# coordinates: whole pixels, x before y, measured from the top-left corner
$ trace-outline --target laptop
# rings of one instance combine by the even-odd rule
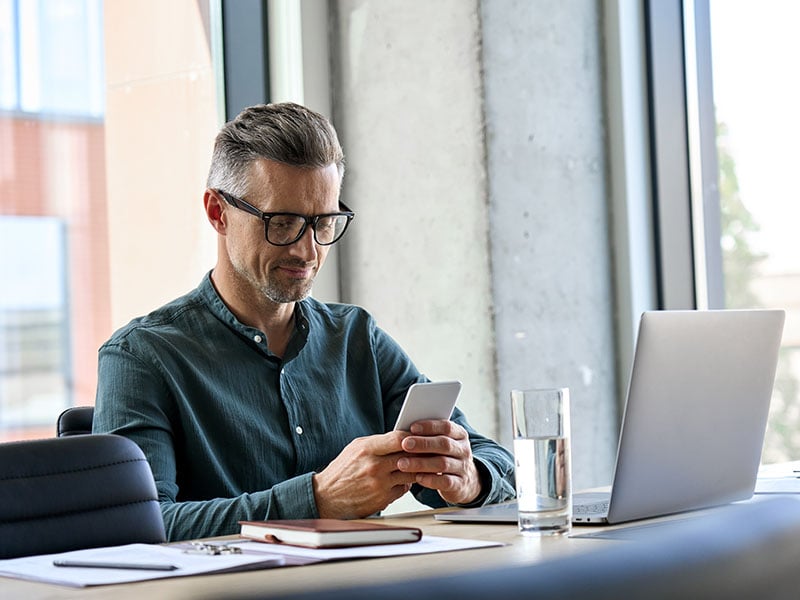
[[[576,524],[614,524],[720,505],[752,498],[757,478],[785,316],[784,310],[751,309],[743,310],[673,311],[647,311],[641,316],[618,445],[615,471],[609,492],[574,493],[572,521]],[[437,520],[517,523],[515,502],[437,513]]]

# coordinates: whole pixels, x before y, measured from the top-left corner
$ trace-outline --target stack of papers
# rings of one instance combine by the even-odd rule
[[[768,465],[764,465],[760,468],[755,488],[755,494],[796,494],[800,493],[800,462],[794,460],[793,462]]]
[[[283,556],[271,553],[252,553],[211,555],[207,554],[189,554],[179,547],[145,544],[127,545],[0,560],[0,575],[15,578],[79,587],[134,582],[163,578],[229,572],[276,567],[284,564]],[[128,565],[132,568],[96,568],[55,566],[56,562],[77,562]],[[152,569],[134,568],[138,565],[153,565]],[[175,569],[163,570],[154,567],[171,567]]]
[[[240,548],[242,553],[216,555],[187,553],[193,547],[190,543],[170,545],[133,544],[11,559],[0,560],[0,576],[78,587],[125,583],[174,577],[233,572],[347,559],[384,557],[442,552],[504,545],[503,543],[445,537],[425,536],[419,542],[325,549],[315,549],[241,540],[232,540],[219,545]],[[129,568],[64,567],[53,564],[62,561],[129,565]],[[151,566],[151,569],[133,568],[138,565]]]

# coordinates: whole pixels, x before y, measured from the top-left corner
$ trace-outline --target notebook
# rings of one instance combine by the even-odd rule
[[[612,524],[699,509],[747,499],[754,494],[785,317],[784,310],[750,309],[746,310],[673,311],[647,311],[641,316],[617,451],[615,471],[609,492],[574,493],[572,521],[577,524]],[[437,513],[436,520],[462,521],[517,522],[515,502]]]

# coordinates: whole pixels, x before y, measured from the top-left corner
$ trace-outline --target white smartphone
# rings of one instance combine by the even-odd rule
[[[408,431],[413,422],[430,419],[445,420],[449,419],[453,411],[462,386],[461,381],[446,381],[438,382],[414,383],[408,390],[395,425],[394,429]]]

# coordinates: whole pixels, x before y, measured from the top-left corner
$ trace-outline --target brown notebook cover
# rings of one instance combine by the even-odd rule
[[[316,548],[327,548],[417,542],[422,536],[422,532],[418,527],[392,526],[379,523],[333,519],[301,519],[290,520],[240,521],[241,530],[240,535],[245,538],[268,543],[283,544]]]

